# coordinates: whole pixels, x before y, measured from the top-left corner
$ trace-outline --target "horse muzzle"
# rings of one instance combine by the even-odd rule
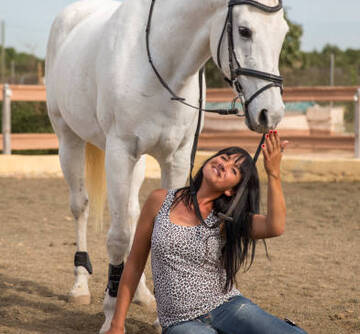
[[[271,107],[271,106],[259,108],[254,103],[254,106],[249,106],[248,112],[246,114],[246,124],[250,130],[260,133],[266,133],[270,130],[275,129],[280,122],[284,114],[285,110],[283,103],[277,108]]]

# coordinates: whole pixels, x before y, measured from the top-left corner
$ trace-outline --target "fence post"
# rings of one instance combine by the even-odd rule
[[[355,157],[356,159],[360,159],[360,88],[358,88],[357,91],[355,98],[355,112],[354,123],[355,141]]]
[[[11,154],[11,97],[12,93],[10,88],[8,84],[4,84],[3,87],[3,95],[2,116],[2,124],[3,146],[3,154]]]

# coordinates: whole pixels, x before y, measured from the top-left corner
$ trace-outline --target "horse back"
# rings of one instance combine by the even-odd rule
[[[93,14],[102,9],[107,5],[119,5],[119,2],[111,0],[86,0],[88,1],[81,0],[70,5],[57,15],[52,25],[47,47],[46,64],[46,72],[47,76],[51,71],[57,55],[62,46],[69,35],[74,28]]]

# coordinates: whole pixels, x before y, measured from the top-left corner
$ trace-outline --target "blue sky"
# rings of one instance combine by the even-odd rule
[[[328,43],[336,45],[343,49],[350,48],[360,49],[360,0],[283,0],[284,6],[288,8],[289,16],[291,20],[302,25],[304,30],[304,34],[302,40],[302,50],[309,51],[315,49],[320,50],[324,45]],[[0,20],[5,20],[6,24],[6,46],[11,46],[20,51],[31,52],[36,54],[41,57],[45,56],[47,39],[51,24],[57,13],[63,8],[74,1],[69,0],[0,0]]]
[[[302,25],[304,32],[302,40],[302,50],[307,51],[315,49],[320,50],[326,43],[336,45],[343,49],[350,48],[360,49],[360,0],[345,0],[341,1],[337,0],[283,0],[284,6],[288,8],[289,18],[295,22]]]

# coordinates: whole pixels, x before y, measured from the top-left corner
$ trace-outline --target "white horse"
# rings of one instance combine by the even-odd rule
[[[121,266],[128,253],[139,212],[138,192],[144,179],[144,155],[148,154],[157,159],[161,168],[161,183],[163,188],[176,188],[184,185],[188,176],[190,152],[197,121],[197,111],[170,99],[170,95],[159,82],[148,62],[145,43],[145,29],[151,0],[127,0],[120,2],[109,0],[82,0],[71,5],[58,15],[53,24],[48,44],[46,63],[47,100],[49,116],[59,140],[59,153],[62,170],[70,189],[71,209],[76,221],[77,235],[77,252],[75,264],[75,282],[70,294],[71,299],[78,303],[90,303],[88,278],[91,271],[88,260],[86,234],[89,207],[85,179],[84,165],[90,153],[94,153],[95,165],[101,165],[105,159],[108,206],[111,214],[111,226],[108,233],[107,242],[112,284],[118,280],[121,273]],[[150,41],[153,60],[161,74],[175,93],[186,98],[188,102],[197,105],[199,93],[197,72],[211,56],[216,61],[217,47],[227,13],[227,0],[157,0],[153,14]],[[282,44],[288,28],[281,10],[274,13],[267,13],[253,6],[241,5],[233,8],[234,51],[242,66],[278,75],[278,62]],[[249,106],[249,127],[263,131],[276,127],[284,112],[284,108],[279,87],[273,87],[259,94]],[[267,83],[260,79],[243,75],[239,80],[244,88],[245,97],[249,97]],[[146,287],[144,274],[133,300],[150,306],[155,299]],[[109,295],[109,291],[105,294],[104,309],[106,320],[101,331],[106,330],[110,323],[116,298]],[[225,34],[220,52],[222,71],[229,77],[227,37]],[[278,0],[261,0],[265,5],[274,5]],[[246,30],[251,35],[239,33],[239,27]],[[95,185],[97,191],[101,186]]]

